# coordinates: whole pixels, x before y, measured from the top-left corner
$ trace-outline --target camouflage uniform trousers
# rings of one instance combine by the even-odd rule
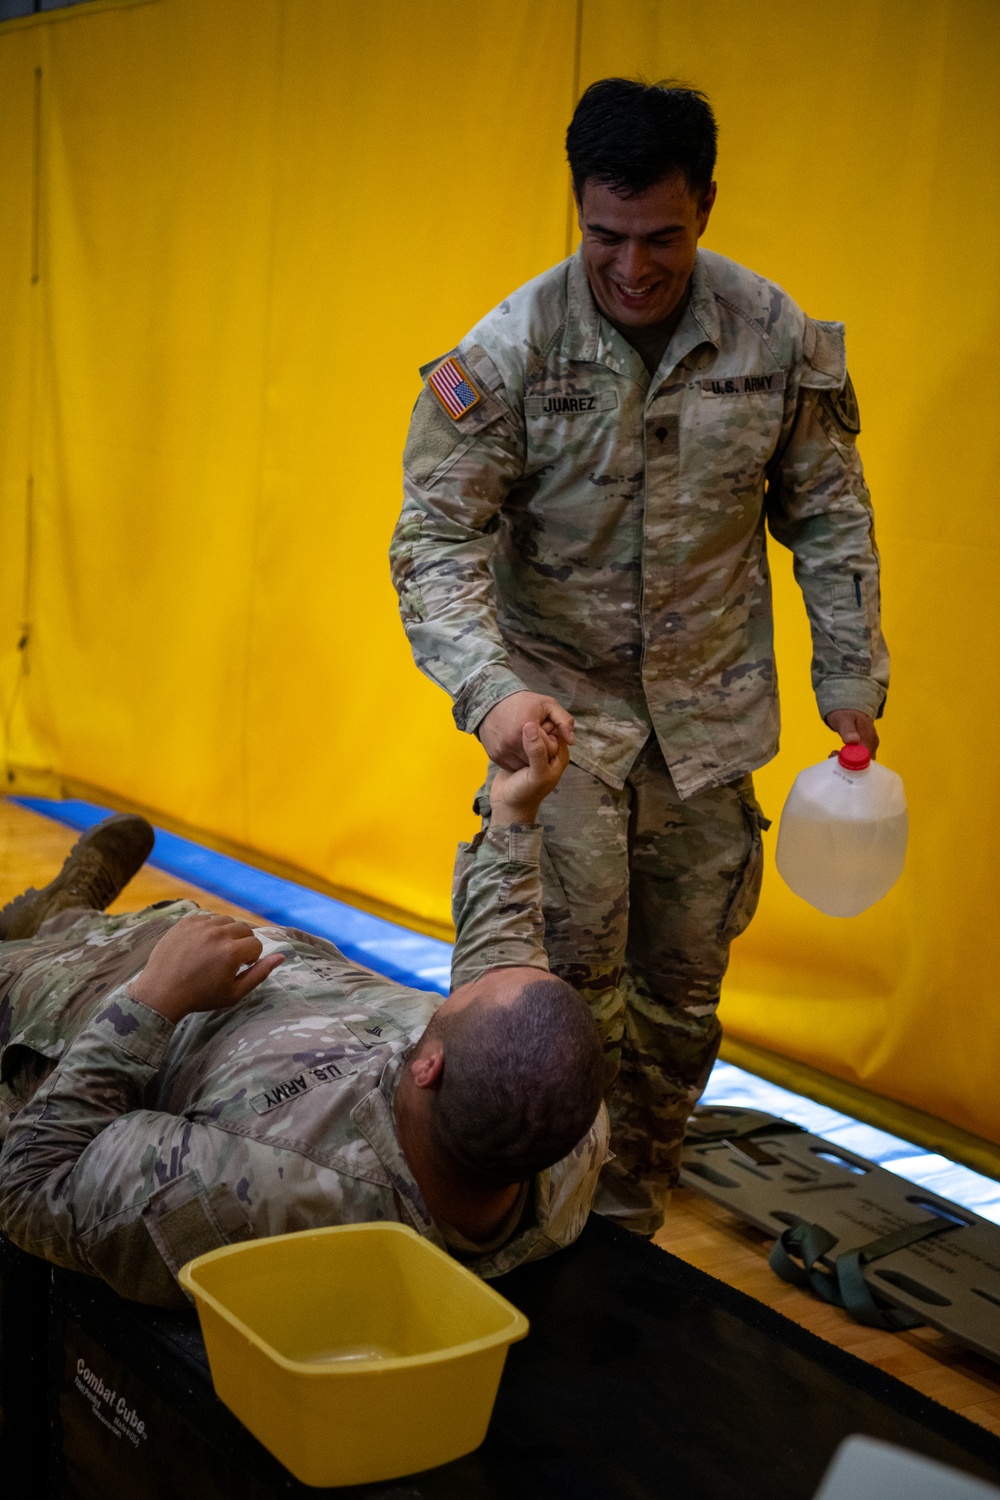
[[[539,812],[545,831],[541,866],[546,947],[551,969],[574,985],[587,1001],[600,1025],[606,1049],[613,1160],[604,1170],[595,1208],[641,1232],[652,1233],[662,1222],[662,1191],[675,1183],[685,1123],[705,1087],[722,1038],[717,1009],[731,941],[747,928],[758,903],[763,863],[761,832],[770,825],[756,801],[751,776],[680,799],[655,738],[650,736],[620,792],[572,763]],[[488,815],[488,780],[477,799],[477,810]]]
[[[138,912],[110,915],[79,907],[64,910],[45,920],[36,938],[0,944],[0,1057],[3,1063],[0,1084],[0,1144],[11,1114],[26,1103],[50,1074],[64,1051],[92,1017],[103,997],[140,972],[156,944],[177,921],[199,908],[190,900],[164,900]]]

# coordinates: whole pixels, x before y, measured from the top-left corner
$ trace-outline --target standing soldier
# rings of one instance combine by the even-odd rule
[[[453,351],[427,366],[405,449],[406,499],[391,551],[402,615],[418,666],[452,695],[457,727],[477,734],[493,763],[510,769],[521,763],[522,727],[531,720],[572,745],[570,767],[546,804],[543,868],[547,949],[553,971],[570,980],[593,1006],[608,1048],[613,1150],[596,1206],[642,1234],[662,1223],[662,1191],[674,1180],[685,1121],[702,1091],[719,1046],[718,999],[731,941],[747,927],[759,898],[764,828],[750,773],[776,755],[779,723],[766,531],[792,551],[814,638],[812,678],[821,716],[844,739],[874,749],[888,681],[871,506],[855,444],[859,413],[846,367],[843,324],[811,320],[778,286],[699,244],[715,199],[716,124],[706,97],[692,90],[605,78],[583,94],[566,137],[582,239],[578,253],[522,287],[486,316]],[[485,788],[475,806],[488,819]]]

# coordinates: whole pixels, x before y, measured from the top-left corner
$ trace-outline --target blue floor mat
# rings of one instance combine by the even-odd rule
[[[150,863],[161,870],[280,925],[297,927],[328,939],[352,959],[406,985],[448,993],[451,946],[356,909],[344,903],[158,828]],[[1000,1183],[934,1153],[858,1121],[720,1060],[715,1066],[704,1096],[704,1103],[746,1106],[778,1115],[847,1148],[910,1180],[1000,1225]],[[80,831],[108,816],[108,809],[80,800],[13,798],[16,803]]]
[[[756,1108],[789,1120],[880,1165],[907,1180],[927,1188],[1000,1225],[1000,1183],[944,1157],[861,1122],[720,1060],[715,1064],[702,1103]]]
[[[270,874],[251,865],[157,828],[154,848],[148,862],[164,872],[263,917],[267,922],[299,928],[332,941],[345,955],[401,983],[446,994],[449,989],[451,945],[364,912],[307,887]],[[109,810],[85,801],[17,797],[11,801],[78,830],[85,830],[109,815]]]

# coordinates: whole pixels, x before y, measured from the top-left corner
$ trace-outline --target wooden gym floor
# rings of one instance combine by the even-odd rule
[[[939,1333],[926,1328],[903,1334],[882,1333],[853,1323],[842,1310],[822,1304],[805,1292],[778,1280],[767,1264],[771,1239],[696,1193],[682,1189],[673,1194],[664,1229],[656,1236],[656,1243],[677,1256],[773,1308],[819,1336],[882,1369],[971,1420],[1000,1435],[1000,1366],[971,1353]],[[41,887],[56,874],[77,835],[62,826],[0,798],[0,906],[29,886]],[[147,866],[133,881],[110,910],[133,910],[169,897],[189,896],[208,909],[244,916],[250,914]]]

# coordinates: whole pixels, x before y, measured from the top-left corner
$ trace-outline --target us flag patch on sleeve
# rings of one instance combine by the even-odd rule
[[[480,403],[482,397],[455,358],[449,356],[428,376],[428,385],[437,397],[450,417],[456,421]]]

